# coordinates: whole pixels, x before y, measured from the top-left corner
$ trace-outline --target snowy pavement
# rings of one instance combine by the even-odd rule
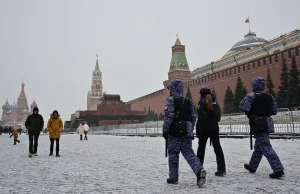
[[[272,180],[267,177],[271,169],[264,157],[257,173],[249,174],[243,168],[243,164],[249,161],[251,154],[249,146],[249,139],[221,139],[227,166],[227,177],[215,177],[216,165],[213,148],[208,145],[206,150],[205,167],[208,173],[206,186],[200,189],[196,185],[196,178],[186,161],[180,156],[180,176],[178,185],[169,185],[165,183],[168,176],[167,158],[164,157],[164,138],[139,137],[89,136],[89,140],[80,142],[78,135],[61,135],[61,158],[48,156],[50,142],[47,135],[41,136],[39,143],[38,157],[28,158],[28,136],[23,133],[20,137],[21,143],[13,146],[13,140],[3,133],[0,137],[0,193],[117,193],[210,193],[283,193],[300,193],[300,140],[275,140],[271,141],[285,168],[286,177],[281,180]],[[197,140],[193,144],[195,152],[197,148]]]

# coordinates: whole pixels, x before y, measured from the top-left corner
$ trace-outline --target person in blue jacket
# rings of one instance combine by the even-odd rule
[[[251,173],[255,173],[263,156],[265,156],[273,170],[273,173],[269,174],[270,178],[279,178],[284,176],[284,169],[282,164],[278,156],[272,147],[269,138],[270,133],[274,132],[274,124],[271,115],[276,115],[278,111],[278,108],[274,97],[269,94],[264,92],[265,88],[265,80],[261,77],[256,77],[252,81],[253,92],[247,94],[241,102],[239,107],[241,111],[245,112],[249,119],[250,127],[251,132],[254,134],[255,142],[254,151],[250,160],[249,164],[245,164],[244,167],[246,169]]]
[[[166,101],[164,114],[163,135],[168,144],[169,164],[169,177],[167,180],[167,184],[178,184],[178,179],[179,155],[180,151],[189,164],[194,172],[197,178],[197,184],[200,188],[205,184],[206,180],[206,172],[203,168],[202,165],[192,149],[192,141],[194,137],[193,131],[195,126],[196,116],[195,109],[193,103],[190,99],[186,99],[183,94],[183,82],[180,80],[173,80],[168,86],[170,96]]]

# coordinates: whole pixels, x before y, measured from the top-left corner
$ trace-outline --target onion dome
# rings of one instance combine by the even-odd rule
[[[7,100],[6,102],[2,107],[3,110],[10,110],[10,105]]]
[[[269,41],[262,38],[257,37],[255,32],[248,32],[245,36],[244,34],[244,39],[243,39],[232,46],[232,48],[227,52],[223,58],[229,57],[239,52],[251,49],[252,48],[263,45],[264,44]]]
[[[16,109],[18,109],[18,106],[15,102],[15,100],[11,105],[11,107],[10,105],[11,110]]]
[[[37,107],[37,105],[35,101],[33,101],[33,102],[30,107],[31,107],[32,110],[34,108]]]

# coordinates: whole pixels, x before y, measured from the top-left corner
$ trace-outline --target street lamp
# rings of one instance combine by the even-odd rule
[[[211,64],[211,69],[213,75],[214,72],[214,62],[211,62],[210,66]]]

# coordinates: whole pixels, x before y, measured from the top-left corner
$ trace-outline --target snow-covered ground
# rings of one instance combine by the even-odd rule
[[[249,139],[220,139],[226,159],[227,171],[227,177],[215,177],[216,163],[213,148],[208,145],[206,150],[205,167],[208,173],[206,187],[199,189],[196,185],[196,178],[186,161],[180,156],[180,179],[178,185],[169,185],[165,182],[168,175],[167,159],[164,155],[164,138],[100,136],[96,135],[90,136],[88,141],[79,141],[78,135],[62,135],[61,140],[61,158],[49,157],[49,140],[47,135],[40,136],[39,145],[39,157],[28,158],[28,136],[23,133],[20,137],[21,143],[15,146],[13,145],[13,139],[9,139],[8,134],[1,134],[0,139],[0,193],[144,193],[226,193],[300,193],[300,153],[300,140],[270,140],[285,166],[286,177],[281,180],[271,180],[267,175],[272,171],[264,157],[257,173],[251,175],[243,169],[243,164],[249,161],[251,154],[249,147]],[[197,148],[197,140],[193,144],[195,152]]]

